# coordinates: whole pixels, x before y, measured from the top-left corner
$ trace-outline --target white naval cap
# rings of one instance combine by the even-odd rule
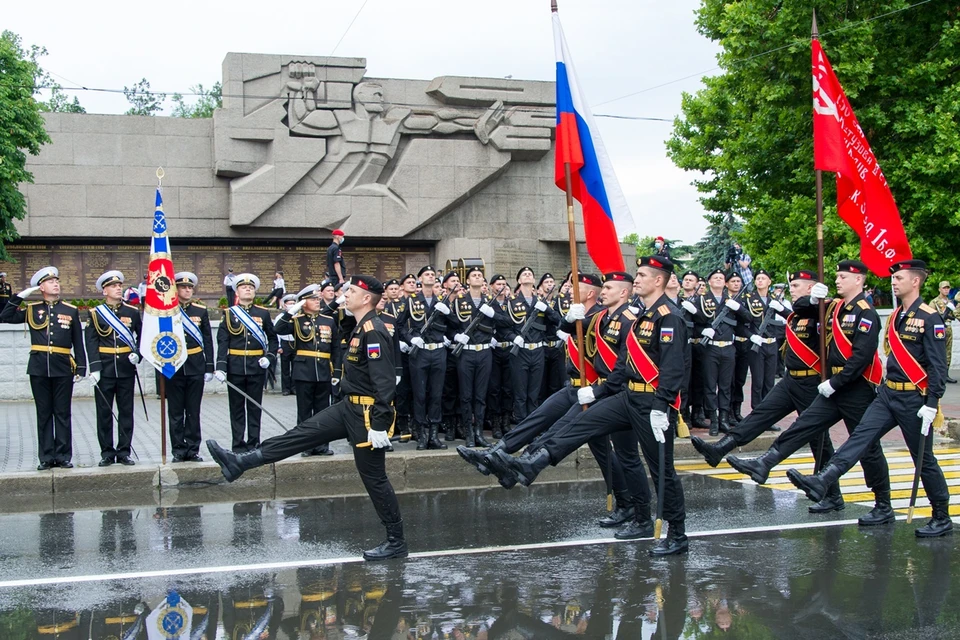
[[[52,278],[59,279],[59,272],[57,268],[52,266],[47,266],[37,271],[32,277],[30,282],[32,287],[38,286],[45,281]]]
[[[249,273],[241,273],[235,277],[234,288],[238,287],[245,284],[252,285],[255,289],[259,289],[260,285],[260,279],[256,275]]]
[[[187,271],[176,273],[174,277],[176,285],[188,285],[196,287],[199,278],[194,273]]]
[[[0,272],[0,277],[7,277],[7,273],[5,272]]]
[[[312,284],[306,287],[296,294],[296,300],[300,301],[311,297],[315,297],[319,296],[322,285]]]
[[[285,304],[287,302],[293,302],[297,301],[297,295],[295,294],[286,294],[288,295],[284,295],[281,299],[281,303]]]
[[[97,292],[103,293],[103,288],[112,284],[122,284],[124,281],[124,277],[121,271],[116,270],[112,270],[104,273],[99,277],[96,283]]]

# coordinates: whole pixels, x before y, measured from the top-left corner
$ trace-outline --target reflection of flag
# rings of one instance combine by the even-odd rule
[[[559,188],[566,189],[565,164],[570,163],[572,196],[581,203],[585,235],[588,252],[601,272],[624,271],[624,265],[617,231],[624,234],[636,231],[636,226],[624,196],[621,191],[595,122],[581,91],[557,13],[553,12],[554,37],[557,63],[556,100],[557,116],[555,182]]]
[[[191,630],[193,614],[193,608],[174,591],[171,591],[163,602],[154,609],[147,618],[147,632],[148,640],[188,640]]]
[[[156,195],[156,208],[152,231],[150,261],[148,266],[141,345],[141,351],[146,359],[166,377],[170,379],[187,358],[183,327],[179,309],[173,268],[161,195],[158,187]]]

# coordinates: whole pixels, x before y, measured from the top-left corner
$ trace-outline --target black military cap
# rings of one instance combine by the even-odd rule
[[[624,272],[616,271],[603,274],[602,279],[603,282],[624,282],[632,284],[634,279],[634,275]],[[653,268],[659,268],[658,266]]]
[[[541,277],[537,285],[537,289],[538,288],[543,285],[544,281],[548,278],[555,279],[553,275],[549,272],[545,272]]]
[[[516,279],[519,281],[520,275],[526,271],[528,271],[533,275],[534,275],[534,271],[530,267],[526,266],[523,266],[517,273]]]
[[[490,280],[490,284],[501,280],[507,281],[504,275],[500,274],[494,274]]]
[[[458,277],[458,274],[454,271],[451,270],[443,276],[441,283],[444,284],[450,279],[454,277]]]
[[[700,280],[702,279],[699,274],[695,271],[691,270],[687,270],[683,275],[682,278],[684,278],[689,275],[691,275]]]
[[[788,281],[796,280],[817,281],[817,274],[812,271],[808,270],[799,270],[799,271],[788,274]]]
[[[474,272],[479,272],[482,276],[485,275],[482,267],[476,265],[469,268],[466,273],[466,277],[470,278],[468,277]]]
[[[863,262],[856,260],[843,260],[838,263],[837,268],[837,272],[847,272],[855,274],[866,275],[868,272],[868,268]]]
[[[926,273],[928,272],[927,266],[924,261],[916,259],[912,259],[908,260],[902,260],[895,263],[890,266],[890,271],[891,275],[902,270],[913,270],[922,271]]]
[[[327,278],[320,283],[319,288],[319,292],[328,287],[336,288],[337,282],[331,278]]]
[[[384,287],[382,283],[374,277],[365,275],[359,275],[351,277],[351,285],[358,287],[373,294],[382,295],[384,291]]]
[[[597,287],[601,287],[603,281],[600,276],[590,273],[580,273],[578,278],[578,282],[584,284]]]
[[[385,282],[384,285],[385,288],[391,286],[391,285],[395,285],[399,286],[400,285],[400,281],[398,279],[394,278]]]
[[[401,285],[404,284],[408,280],[412,280],[416,281],[417,278],[418,277],[411,273],[408,273],[402,277],[400,281]]]
[[[760,269],[754,272],[754,277],[761,275],[766,275],[766,276],[771,278],[772,280],[772,277],[770,273],[764,269]]]
[[[707,278],[708,280],[712,278],[713,276],[718,274],[723,276],[725,281],[728,278],[727,274],[723,269],[717,268],[710,273]]]
[[[668,257],[656,255],[658,256],[645,256],[637,259],[637,267],[648,267],[660,270],[669,274],[674,272],[674,266],[672,262]]]
[[[730,282],[728,281],[735,279],[740,279],[742,282],[742,277],[739,272],[735,271],[731,271],[726,277],[726,281]]]
[[[417,276],[418,278],[422,276],[426,271],[430,271],[436,273],[436,269],[431,265],[425,265],[418,271]]]

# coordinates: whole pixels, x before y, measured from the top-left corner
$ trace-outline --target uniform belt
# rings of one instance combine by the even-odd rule
[[[721,347],[719,348],[730,346],[735,343],[732,341],[712,341],[708,343],[710,346]]]
[[[562,341],[558,340],[554,340],[550,341],[546,341],[543,343],[545,346],[552,347],[556,347]]]
[[[187,349],[187,354],[189,355],[193,355],[204,352],[203,351],[203,347],[199,346],[196,347]]]
[[[572,378],[570,379],[572,387],[581,387],[581,382],[580,378]],[[606,378],[599,377],[594,384],[602,384],[606,382]],[[588,384],[587,386],[592,386]]]
[[[831,375],[835,375],[841,372],[844,368],[843,366],[833,366],[835,367],[831,367]]]
[[[505,342],[498,342],[497,346],[501,348],[507,348],[511,347],[513,343],[508,341],[503,341]]]
[[[521,348],[528,350],[534,350],[543,346],[544,342],[536,342],[534,343],[524,343]]]
[[[46,345],[31,345],[31,351],[35,352],[54,353],[58,354],[71,355],[71,351],[70,348],[61,347]]]
[[[747,342],[748,340],[749,339],[745,337],[735,336],[734,339],[737,342]]]
[[[375,402],[375,398],[370,396],[352,395],[348,395],[347,398],[350,403],[361,406],[363,410],[365,428],[369,431],[371,428],[370,412]]]
[[[491,348],[489,343],[484,343],[482,344],[477,344],[473,345],[469,344],[463,345],[463,348],[472,351],[477,351],[477,352]]]
[[[761,340],[762,344],[772,344],[776,342],[776,338],[765,338],[761,337]]]
[[[425,343],[422,349],[430,351],[443,348],[445,344],[441,343]]]
[[[886,379],[885,384],[888,388],[897,391],[916,391],[925,397],[927,394],[927,389],[921,389],[916,385],[910,382],[894,382]]]
[[[325,352],[305,350],[297,350],[294,355],[301,356],[306,356],[321,359],[330,359],[332,354]]]
[[[645,393],[653,393],[657,390],[653,385],[643,382],[639,382],[629,381],[628,384],[628,389],[631,391]]]
[[[701,340],[700,338],[692,338],[687,341],[691,344],[698,344],[702,341]]]
[[[788,374],[792,377],[799,378],[815,376],[820,376],[819,372],[813,369],[803,369],[801,370],[788,370]]]
[[[229,355],[240,356],[263,356],[264,353],[263,350],[249,350],[233,349],[229,349],[228,352]]]
[[[130,347],[104,347],[102,346],[98,348],[99,353],[115,354],[119,354],[130,353],[131,351]]]

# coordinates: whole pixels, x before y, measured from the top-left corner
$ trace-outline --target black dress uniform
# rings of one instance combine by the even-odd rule
[[[401,435],[410,433],[410,424],[412,409],[412,392],[408,357],[409,345],[404,341],[400,351],[398,362],[401,369],[401,380],[397,387],[395,406],[397,413],[397,428]],[[398,300],[387,302],[384,311],[390,315],[398,321],[402,317],[407,305],[407,297],[402,297]],[[397,331],[398,343],[401,341]]]
[[[769,310],[770,296],[762,297],[755,291],[744,295],[743,302],[750,314],[750,335],[758,335],[762,341],[760,345],[754,345],[751,341],[748,352],[751,380],[751,409],[755,409],[772,389],[775,383],[778,357],[777,349],[778,347],[774,329],[776,323],[771,316],[761,335],[759,331],[765,317],[775,315],[773,311]],[[758,347],[755,351],[754,346]]]
[[[292,376],[292,367],[294,355],[294,339],[291,335],[287,336],[281,335],[278,331],[278,355],[281,383],[281,387],[282,395],[286,396],[294,393],[295,389],[294,380]],[[287,294],[282,296],[279,300],[278,307],[281,311],[285,308],[287,301],[296,301],[297,297],[295,294]],[[280,316],[279,315],[274,319],[275,325],[275,329]]]
[[[743,419],[741,409],[744,399],[744,388],[749,370],[751,358],[751,346],[750,337],[753,333],[753,319],[746,304],[745,298],[749,294],[743,294],[738,301],[741,303],[740,313],[736,313],[737,321],[734,331],[734,351],[735,357],[732,380],[730,390],[730,410],[727,415],[728,420],[732,425]]]
[[[566,341],[557,335],[557,331],[560,327],[560,320],[566,315],[573,301],[570,293],[558,296],[548,303],[557,311],[557,322],[547,321],[544,339],[544,373],[540,396],[540,402],[561,389],[565,383],[565,364],[566,358],[565,349]]]
[[[514,420],[517,424],[524,419],[539,405],[540,389],[543,378],[545,356],[543,345],[547,322],[559,323],[559,316],[554,308],[546,304],[542,297],[534,292],[529,300],[520,291],[510,296],[508,307],[508,316],[513,324],[507,332],[508,341],[514,343],[519,336],[523,341],[523,346],[519,348],[517,353],[511,355],[511,359],[514,399]],[[522,335],[524,326],[531,315],[535,316],[527,327],[526,335]],[[536,305],[542,303],[545,310],[536,310]]]
[[[0,314],[0,321],[9,324],[27,323],[30,329],[31,349],[27,368],[37,412],[38,454],[41,470],[57,466],[72,466],[72,442],[71,399],[75,376],[85,376],[87,369],[86,354],[84,348],[82,331],[77,308],[60,300],[52,302],[41,301],[28,303],[24,310],[19,309],[22,301],[18,295],[12,295]],[[59,278],[55,268],[47,268],[34,276],[39,284],[49,278]]]
[[[237,306],[226,309],[217,334],[217,370],[226,373],[227,380],[259,403],[262,399],[266,371],[259,365],[259,359],[267,357],[271,362],[275,361],[278,343],[269,309],[258,305]],[[256,448],[260,444],[261,410],[250,403],[232,388],[227,388],[233,441],[231,446],[234,451],[241,452]],[[266,349],[257,337],[241,322],[238,310],[245,311],[263,332],[267,341]]]
[[[494,336],[498,342],[492,350],[491,376],[488,385],[487,409],[486,414],[489,422],[492,435],[496,440],[510,429],[510,420],[513,410],[513,398],[511,360],[509,352],[512,345],[507,339],[508,327],[496,327]],[[491,305],[505,313],[509,299],[501,300],[493,298]],[[494,277],[503,279],[501,275]]]

